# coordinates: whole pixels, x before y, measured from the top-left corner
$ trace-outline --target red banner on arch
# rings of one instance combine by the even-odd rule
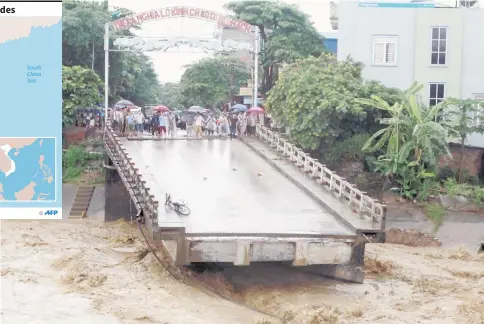
[[[172,7],[170,8],[166,8],[156,9],[127,16],[113,22],[112,25],[116,31],[128,29],[134,26],[138,26],[144,23],[163,19],[167,18],[186,17],[206,20],[215,22],[221,27],[225,27],[234,28],[250,35],[254,30],[252,25],[240,20],[232,18],[232,17],[208,10],[198,8],[186,7]]]

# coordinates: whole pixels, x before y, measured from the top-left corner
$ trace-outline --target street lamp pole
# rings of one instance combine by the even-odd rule
[[[230,81],[231,85],[230,84],[231,92],[231,105],[234,105],[235,103],[235,78],[234,67],[232,63],[231,66],[231,70],[230,68],[231,73],[231,77]]]
[[[259,31],[259,27],[255,25],[254,38],[254,70],[253,91],[253,99],[252,101],[253,107],[257,107],[258,101],[258,83],[259,58],[260,36]]]
[[[104,91],[104,100],[105,126],[105,130],[107,130],[108,118],[108,107],[109,85],[109,30],[110,24],[106,22],[105,27],[104,45],[105,57],[105,71],[104,76],[105,80]]]

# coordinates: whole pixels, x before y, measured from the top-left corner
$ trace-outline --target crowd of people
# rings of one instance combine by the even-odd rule
[[[186,137],[200,139],[205,138],[212,139],[216,136],[233,139],[237,136],[251,136],[255,135],[256,129],[256,125],[263,122],[263,117],[259,114],[243,112],[235,113],[221,113],[217,115],[212,112],[207,113],[195,112],[188,112],[185,119],[186,127]],[[141,110],[133,112],[128,108],[114,110],[110,118],[112,122],[112,126],[114,130],[125,136],[134,137],[143,136],[146,132],[151,133],[152,137],[165,138],[177,138],[177,116],[172,112],[158,112],[149,117],[145,117]]]
[[[186,121],[187,137],[195,137],[199,139],[205,137],[210,139],[216,136],[233,139],[237,136],[255,135],[256,125],[258,121],[258,117],[255,113],[221,113],[217,116],[213,113],[209,113],[206,117],[202,113],[188,114]]]
[[[133,111],[132,112],[129,108],[113,109],[108,116],[111,121],[112,128],[116,131],[122,135],[131,136],[135,136],[138,134],[142,134],[145,128],[144,126],[145,122],[145,117],[141,110]]]

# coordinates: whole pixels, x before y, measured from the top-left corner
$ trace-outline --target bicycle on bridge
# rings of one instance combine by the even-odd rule
[[[165,205],[168,206],[172,207],[177,213],[185,216],[189,215],[191,211],[185,203],[181,201],[180,202],[176,202],[172,201],[171,196],[169,193],[165,194]]]

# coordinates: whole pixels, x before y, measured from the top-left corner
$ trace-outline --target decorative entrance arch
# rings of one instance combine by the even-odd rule
[[[133,14],[119,19],[105,25],[104,47],[105,53],[105,116],[107,124],[107,114],[109,90],[109,51],[128,51],[133,48],[138,50],[149,51],[165,51],[169,48],[185,45],[201,48],[207,51],[216,52],[247,51],[254,54],[253,89],[253,106],[257,106],[258,92],[258,56],[260,48],[260,40],[258,27],[232,17],[212,11],[194,7],[176,6],[178,7],[167,7]],[[242,43],[231,40],[223,41],[200,39],[170,38],[148,38],[116,35],[116,32],[124,30],[150,22],[171,18],[183,18],[183,17],[208,21],[216,24],[220,28],[226,27],[236,29],[244,33],[252,36],[254,44]],[[115,36],[114,45],[119,47],[119,49],[110,49],[110,38]]]
[[[232,17],[215,12],[199,8],[191,7],[166,7],[168,8],[155,9],[130,15],[117,20],[111,23],[115,31],[124,30],[134,26],[138,26],[144,23],[170,18],[176,18],[185,17],[199,19],[212,22],[216,22],[220,27],[228,27],[237,29],[245,33],[251,34],[255,31],[255,27],[243,21],[232,18]]]

